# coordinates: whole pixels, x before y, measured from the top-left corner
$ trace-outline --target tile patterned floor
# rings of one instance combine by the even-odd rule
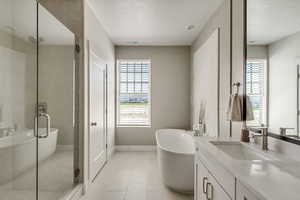
[[[55,200],[59,199],[73,188],[73,151],[57,151],[49,158],[45,161],[40,164],[39,169],[39,200]],[[5,185],[0,185],[0,200],[31,200],[35,199],[35,168],[18,177],[13,181]]]
[[[176,193],[168,189],[163,185],[156,157],[156,153],[152,152],[117,152],[103,169],[89,189],[87,194],[80,200],[193,200],[193,196]]]

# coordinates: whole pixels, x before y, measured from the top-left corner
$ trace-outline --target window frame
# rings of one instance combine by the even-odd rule
[[[248,58],[246,61],[247,68],[249,61],[250,62],[259,62],[264,63],[264,90],[263,103],[262,107],[265,109],[263,109],[262,124],[264,124],[266,126],[268,126],[268,107],[269,89],[268,78],[269,76],[268,61],[267,57],[266,59],[260,58],[261,59],[252,58]],[[254,123],[253,121],[248,121],[246,122],[247,126],[260,126],[261,124]],[[246,77],[247,75],[247,69],[246,70]],[[245,80],[246,84],[247,84],[247,80]],[[245,94],[248,96],[248,93]],[[247,85],[245,86],[247,87]]]
[[[152,124],[152,94],[152,63],[151,59],[147,58],[146,59],[140,58],[142,59],[117,59],[116,66],[117,75],[116,79],[117,83],[116,98],[117,102],[116,100],[117,107],[116,105],[116,127],[144,127],[151,128]],[[142,124],[134,123],[130,124],[120,123],[120,89],[121,85],[120,76],[120,67],[119,63],[122,62],[141,62],[141,61],[145,62],[145,61],[150,63],[149,66],[149,77],[148,90],[149,116],[148,123]]]

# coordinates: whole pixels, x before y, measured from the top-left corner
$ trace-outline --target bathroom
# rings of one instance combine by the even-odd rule
[[[144,0],[1,0],[0,6],[0,81],[2,88],[0,98],[0,200],[180,200],[298,200],[300,181],[299,171],[300,161],[299,79],[300,61],[298,54],[300,9],[299,0],[197,0],[184,1],[174,0],[150,1]]]

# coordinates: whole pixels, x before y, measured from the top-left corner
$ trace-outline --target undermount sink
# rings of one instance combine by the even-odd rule
[[[212,141],[211,143],[228,155],[232,158],[236,160],[247,160],[251,161],[256,160],[270,160],[260,153],[246,146],[239,142],[228,142]]]

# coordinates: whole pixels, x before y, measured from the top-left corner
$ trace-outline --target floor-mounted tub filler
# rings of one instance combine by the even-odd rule
[[[159,165],[162,172],[162,176],[164,184],[171,189],[179,192],[186,193],[193,193],[194,187],[194,159],[195,149],[194,145],[193,136],[188,132],[184,130],[176,129],[162,129],[156,131],[157,150],[158,156]]]

